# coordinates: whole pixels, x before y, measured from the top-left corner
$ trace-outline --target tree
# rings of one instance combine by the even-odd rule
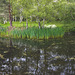
[[[26,19],[26,30],[28,27],[28,19],[31,15],[32,10],[31,12],[31,10],[33,5],[33,0],[23,0],[22,3],[23,12],[22,10],[23,15]]]
[[[4,0],[0,0],[0,4],[1,2],[0,7],[0,22],[4,23],[2,22],[4,22],[5,25],[5,22],[7,22],[8,15],[8,11],[7,2]]]
[[[12,21],[11,10],[10,0],[9,1],[9,14],[10,26],[12,26]]]
[[[20,19],[20,24],[24,18],[25,21],[26,19],[26,28],[28,28],[28,21],[30,18],[31,16],[31,20],[33,17],[38,23],[39,28],[41,28],[41,23],[42,21],[44,26],[46,20],[47,22],[54,21],[63,21],[68,20],[66,21],[71,20],[75,20],[75,11],[74,13],[75,9],[75,7],[74,9],[75,5],[74,0],[10,0],[12,1],[8,0],[0,0],[0,4],[1,2],[0,7],[0,13],[2,14],[0,14],[2,17],[3,20],[4,18],[4,22],[7,18],[8,14],[8,9],[9,11],[9,16],[10,26],[12,26],[12,16],[13,18],[13,22],[15,19],[15,21],[17,20],[16,17],[19,19]]]
[[[16,23],[17,17],[21,17],[18,15],[20,15],[19,11],[20,13],[20,3],[19,5],[18,0],[12,0],[11,4],[12,2],[12,11],[13,21],[15,21]],[[16,4],[15,5],[15,3],[16,3]]]
[[[33,6],[33,9],[34,9],[33,13],[36,17],[39,26],[39,29],[41,27],[41,23],[40,23],[43,20],[43,25],[44,25],[44,22],[46,18],[48,20],[48,16],[50,18],[50,12],[52,12],[52,9],[48,9],[51,8],[50,5],[53,5],[51,4],[53,2],[53,0],[44,0],[44,1],[43,0],[34,0],[34,6]],[[51,10],[51,11],[50,11]]]
[[[59,20],[64,21],[74,20],[74,15],[75,17],[74,12],[75,9],[74,8],[75,6],[75,2],[74,4],[72,0],[72,2],[69,0],[64,0],[60,1],[60,0],[54,3],[54,7],[56,11],[55,16],[55,20]]]

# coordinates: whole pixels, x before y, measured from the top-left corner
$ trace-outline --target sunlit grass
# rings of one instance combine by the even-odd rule
[[[18,21],[14,22],[12,22],[13,27],[26,27],[26,23],[27,22],[23,21],[21,23]],[[59,22],[50,22],[48,23],[44,23],[47,25],[53,25],[54,24],[59,27],[63,26],[63,23]],[[38,27],[38,23],[34,21],[30,22],[29,20],[28,25],[28,27],[34,27],[32,26]],[[10,23],[8,22],[5,24],[1,24],[0,22],[0,26],[1,25],[5,27],[11,26],[10,25]],[[43,23],[40,24],[43,25]]]
[[[26,27],[26,22],[22,21],[21,23],[18,21],[14,22],[12,22],[13,27]],[[28,22],[28,27],[31,27],[36,26],[37,28],[38,24],[37,22]],[[11,26],[10,25],[10,23],[8,22],[5,24],[1,24],[0,22],[0,26],[1,25],[5,27]]]
[[[74,26],[75,26],[75,21],[71,21],[66,23],[67,22],[61,21],[54,21],[52,22],[45,22],[46,25],[53,25],[54,24],[58,27],[67,26],[71,27]],[[12,22],[13,27],[26,27],[26,21],[22,21],[21,23],[18,21],[14,22]],[[28,25],[28,27],[34,27],[32,26],[38,27],[38,23],[35,21],[30,22],[29,20]],[[5,27],[11,26],[10,25],[10,23],[8,22],[5,24],[0,23],[0,25],[4,26]],[[44,23],[41,23],[41,27],[43,24]],[[71,25],[72,25],[73,26],[71,26]]]

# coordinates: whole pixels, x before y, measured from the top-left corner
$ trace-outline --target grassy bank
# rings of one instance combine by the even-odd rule
[[[7,24],[1,24],[0,27],[0,36],[3,37],[19,38],[26,39],[24,38],[33,39],[45,39],[54,38],[63,37],[65,33],[66,32],[71,31],[75,31],[75,25],[74,24],[75,22],[69,23],[64,23],[60,22],[62,23],[58,22],[54,22],[46,23],[46,25],[48,25],[52,24],[50,25],[54,24],[58,27],[54,28],[43,28],[39,29],[38,26],[39,25],[35,22],[31,23],[33,22],[29,22],[28,27],[29,25],[28,29],[24,29],[26,28],[26,23],[24,22],[18,23],[20,22],[13,22],[13,28],[9,28],[9,22],[5,23]]]
[[[26,27],[26,22],[24,21],[20,23],[19,21],[15,21],[17,22],[12,22],[13,28],[14,26],[17,27]],[[59,27],[63,26],[64,24],[63,23],[58,21],[59,22],[54,21],[56,22],[48,22],[44,23],[47,25],[51,25],[54,24]],[[29,21],[28,23],[28,27],[34,27],[32,26],[38,27],[38,23],[34,21],[32,22]],[[5,24],[0,23],[0,25],[5,26],[3,27],[7,27],[11,24],[8,22]],[[41,26],[43,26],[43,22],[41,22]]]
[[[9,32],[9,28],[7,27],[2,27],[1,25],[0,30],[0,36],[3,37],[17,38],[21,38],[24,39],[28,38],[29,39],[45,39],[54,38],[63,37],[63,36],[65,32],[65,31],[62,27],[50,28],[43,28],[39,29],[38,27],[30,27],[32,28],[29,27],[28,29],[16,28],[15,28],[10,31]]]

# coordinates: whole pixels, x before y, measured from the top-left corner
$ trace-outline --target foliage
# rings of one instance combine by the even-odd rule
[[[66,22],[65,21],[63,27],[65,28],[66,32],[75,31],[75,22],[73,21],[69,21],[68,23]]]
[[[74,0],[11,0],[10,3],[9,2],[9,0],[1,0],[0,3],[1,3],[0,7],[0,11],[3,7],[3,10],[0,12],[2,16],[2,14],[5,15],[1,17],[1,22],[4,22],[6,20],[8,21],[5,25],[3,24],[2,23],[3,27],[0,27],[0,31],[1,35],[5,35],[5,34],[15,37],[20,38],[33,38],[42,39],[42,38],[46,39],[50,38],[59,37],[63,36],[65,31],[63,31],[63,28],[65,29],[67,31],[74,31],[75,26],[74,22],[75,18],[75,7],[74,9],[75,5]],[[12,15],[13,21],[14,21],[16,22],[12,22],[14,27],[15,27],[15,30],[12,31],[8,34],[7,27],[9,26],[8,11],[9,13],[8,8],[9,4],[10,4],[10,12]],[[57,28],[53,29],[48,29],[42,28],[40,27],[44,27],[42,26],[46,24],[48,25],[51,24],[55,24],[58,26]],[[37,25],[38,27],[38,24],[40,29],[38,29]],[[16,21],[19,21],[20,19],[20,23]],[[57,21],[58,22],[57,24],[55,22]],[[61,25],[59,22],[62,22]],[[70,20],[71,22],[69,25]],[[62,29],[61,27],[63,26],[63,27]],[[24,29],[27,28],[29,29]],[[34,26],[36,27],[33,27]],[[30,28],[31,27],[33,28]]]
[[[75,5],[74,0],[11,0],[10,2],[12,7],[11,8],[12,15],[14,20],[15,20],[15,16],[18,22],[21,17],[22,17],[22,21],[26,21],[28,26],[28,22],[27,21],[29,20],[34,21],[32,20],[39,22],[43,21],[42,22],[43,22],[42,25],[45,23],[44,21],[50,22],[53,21],[68,21],[66,22],[70,21],[74,21],[75,19],[75,11],[74,13],[75,9],[75,7],[74,9]],[[10,3],[7,1],[9,0],[5,1],[8,3],[7,5]],[[3,12],[4,14],[4,11]],[[7,14],[6,15],[7,17]]]
[[[47,39],[52,38],[63,37],[64,33],[65,33],[64,29],[60,27],[59,29],[59,27],[50,29],[51,28],[42,28],[40,29],[36,27],[31,27],[33,28],[23,29],[25,30],[16,29],[12,31],[11,30],[10,36],[12,36],[14,38],[22,38],[26,39],[24,38],[33,39]]]
[[[4,27],[0,25],[0,36],[6,36],[8,34],[7,29],[9,28],[5,27]]]

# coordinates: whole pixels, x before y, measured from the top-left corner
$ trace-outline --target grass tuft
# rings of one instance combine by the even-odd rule
[[[12,36],[14,38],[21,38],[26,39],[24,38],[33,39],[45,39],[54,38],[63,37],[65,33],[65,31],[62,27],[50,28],[42,28],[40,29],[36,27],[32,27],[32,28],[25,29],[23,30],[19,29],[15,29],[10,32],[10,36]]]

